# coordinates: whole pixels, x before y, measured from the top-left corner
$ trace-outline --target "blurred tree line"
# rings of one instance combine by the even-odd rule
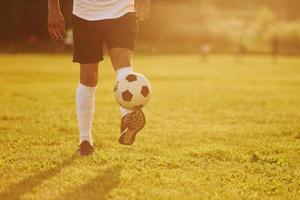
[[[242,51],[248,53],[265,53],[270,52],[275,45],[280,53],[300,53],[300,0],[294,0],[212,0],[208,1],[204,0],[152,0],[152,9],[150,18],[141,24],[138,50],[148,52],[197,52],[204,46],[214,52],[233,52]],[[28,45],[35,46],[37,51],[59,50],[61,45],[49,40],[47,32],[47,0],[9,0],[11,1],[0,0],[0,49],[3,51],[13,47],[26,52]],[[72,0],[61,0],[61,8],[66,20],[67,29],[71,27]]]

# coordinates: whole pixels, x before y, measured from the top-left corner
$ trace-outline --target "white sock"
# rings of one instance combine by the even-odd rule
[[[85,140],[89,142],[92,146],[93,145],[92,134],[92,128],[93,120],[95,109],[95,93],[96,87],[89,87],[79,83],[77,88],[76,97],[76,107],[78,123],[80,134],[80,143]]]
[[[120,80],[123,77],[133,72],[132,67],[130,66],[126,67],[124,67],[117,70],[116,71],[116,81]],[[130,112],[130,110],[128,110],[120,106],[120,109],[121,117],[125,116],[126,114]]]

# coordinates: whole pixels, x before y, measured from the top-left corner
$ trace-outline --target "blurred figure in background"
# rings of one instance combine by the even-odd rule
[[[276,62],[277,61],[277,57],[279,52],[279,48],[280,44],[278,35],[276,34],[275,33],[272,37],[271,42],[271,46],[272,50],[271,48],[273,60]]]
[[[241,57],[242,56],[246,53],[247,50],[246,49],[246,37],[245,33],[242,33],[240,36],[239,40],[239,44],[238,53]]]
[[[236,58],[237,62],[242,62],[242,59],[247,52],[246,43],[246,35],[243,31],[240,35],[238,42],[237,52],[236,54]]]
[[[38,42],[38,36],[35,34],[30,34],[27,40],[27,48],[28,46],[27,50],[30,51],[34,51],[36,46]]]
[[[205,62],[207,59],[211,51],[211,46],[209,42],[207,41],[203,43],[200,49],[202,57],[202,61]]]
[[[72,50],[73,42],[73,33],[72,29],[68,29],[66,32],[64,42],[65,47],[66,51],[70,51]]]

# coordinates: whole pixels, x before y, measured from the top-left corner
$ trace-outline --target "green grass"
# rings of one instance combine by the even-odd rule
[[[137,56],[135,60],[135,70],[144,74],[150,79],[153,89],[153,96],[146,108],[147,124],[137,138],[136,144],[132,146],[122,146],[118,144],[119,128],[119,112],[113,96],[114,74],[107,58],[100,68],[100,80],[96,95],[96,111],[94,127],[94,142],[97,148],[93,157],[81,158],[76,155],[78,140],[74,97],[79,75],[78,66],[71,63],[71,56],[39,55],[0,55],[0,199],[112,199],[116,200],[137,199],[161,200],[177,199],[300,199],[300,58],[282,57],[275,64],[270,58],[261,56],[251,56],[238,60],[231,56],[212,56],[207,63],[202,63],[198,57],[193,55]]]

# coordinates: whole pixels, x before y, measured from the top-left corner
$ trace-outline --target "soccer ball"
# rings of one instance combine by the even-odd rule
[[[114,92],[117,103],[122,107],[126,109],[132,110],[135,109],[140,109],[146,105],[149,100],[151,96],[151,87],[150,83],[147,78],[145,78],[142,74],[136,73],[131,73],[123,77],[118,81],[116,83],[114,88]]]

